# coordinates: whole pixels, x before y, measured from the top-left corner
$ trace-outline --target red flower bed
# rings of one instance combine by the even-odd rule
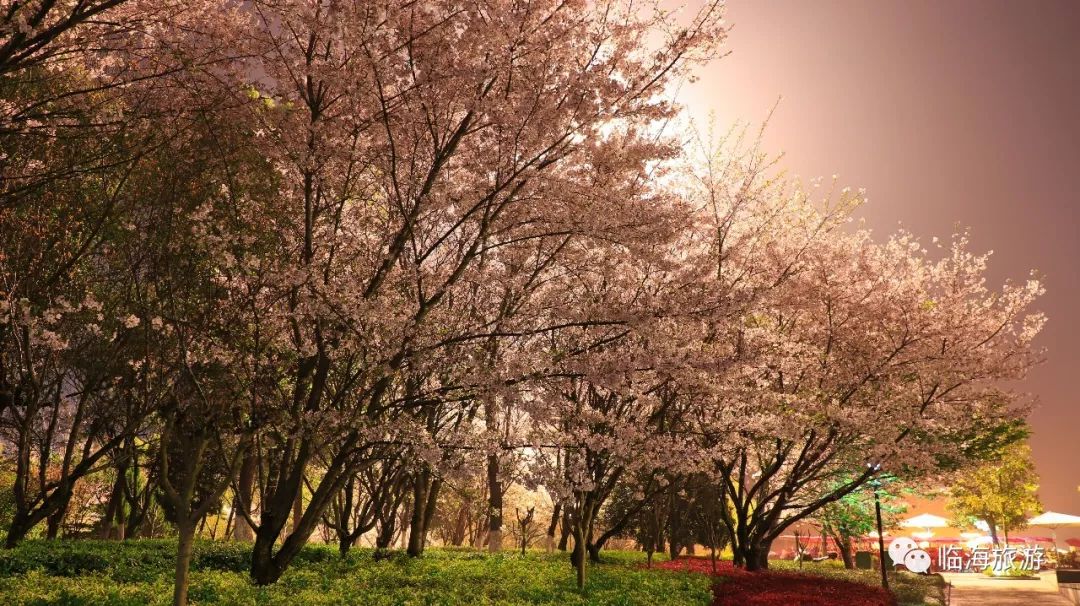
[[[657,563],[653,565],[656,568],[710,574],[713,572],[711,559],[702,557],[681,557],[676,560]],[[716,564],[717,575],[725,577],[737,574],[750,574],[740,569],[734,567],[731,561],[718,560]]]
[[[717,576],[725,579],[715,585],[713,606],[895,606],[896,602],[892,595],[881,588],[860,583],[814,576],[774,572],[746,572],[726,562],[717,562]],[[655,564],[659,568],[712,574],[712,563],[706,558],[682,558],[674,561]]]

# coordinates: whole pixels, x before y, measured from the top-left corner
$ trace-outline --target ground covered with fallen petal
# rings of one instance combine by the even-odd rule
[[[772,571],[748,572],[733,566],[730,561],[717,561],[715,571],[711,559],[692,557],[654,564],[655,568],[693,572],[716,576],[720,579],[714,586],[714,606],[887,606],[940,603],[940,578],[908,574],[898,574],[891,577],[893,592],[889,592],[877,585],[877,577],[874,571],[848,571],[833,565],[811,564],[799,571],[792,562],[771,562]]]

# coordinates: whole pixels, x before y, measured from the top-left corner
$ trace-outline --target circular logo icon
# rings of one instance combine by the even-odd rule
[[[910,571],[919,574],[923,574],[929,571],[931,564],[931,559],[929,554],[925,551],[921,549],[914,549],[909,551],[904,555],[903,562],[904,566]]]
[[[909,537],[897,537],[888,545],[888,553],[894,564],[900,564],[904,563],[904,556],[910,551],[918,549],[918,545]]]

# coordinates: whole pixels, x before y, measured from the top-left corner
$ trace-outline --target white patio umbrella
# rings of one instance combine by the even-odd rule
[[[925,530],[924,536],[934,536],[931,529],[949,527],[949,522],[945,518],[928,513],[915,516],[903,521],[900,525],[905,528],[921,528]]]
[[[1028,520],[1028,525],[1033,526],[1040,526],[1048,528],[1052,530],[1052,534],[1055,552],[1057,551],[1056,536],[1056,529],[1063,527],[1073,527],[1080,526],[1080,516],[1072,515],[1049,511]]]

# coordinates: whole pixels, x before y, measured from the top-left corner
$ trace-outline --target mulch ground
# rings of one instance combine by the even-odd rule
[[[895,598],[883,589],[855,582],[782,572],[748,572],[732,566],[731,562],[717,562],[716,576],[721,580],[714,585],[714,596],[713,606],[896,606]],[[688,571],[713,575],[712,562],[706,558],[681,558],[677,560],[655,564],[657,568]]]

